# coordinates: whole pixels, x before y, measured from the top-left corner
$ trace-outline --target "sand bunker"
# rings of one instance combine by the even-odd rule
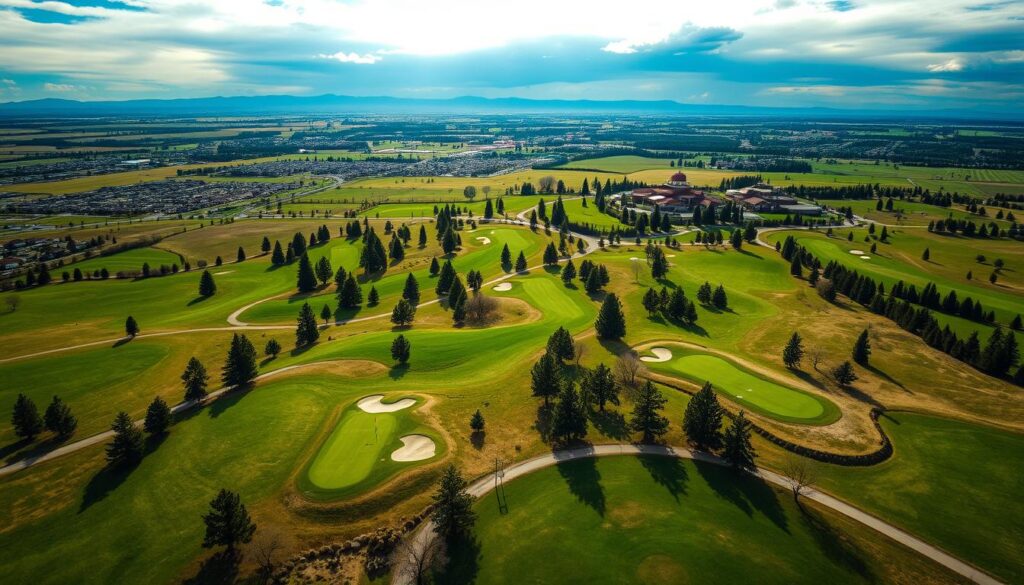
[[[493,287],[494,291],[502,292],[506,291],[511,290],[512,284],[508,282],[503,282]]]
[[[475,239],[482,242],[484,245],[488,245],[492,242],[491,241],[488,237],[484,237],[482,236],[480,237],[476,237]]]
[[[862,255],[859,257],[863,260],[870,260],[871,257],[866,255]]]
[[[407,462],[418,461],[428,459],[434,456],[436,452],[436,445],[432,439],[423,435],[414,434],[401,437],[403,446],[395,451],[391,455],[391,459],[398,462]]]
[[[665,256],[668,258],[673,258],[677,256],[674,254],[669,254]]]
[[[864,252],[859,250],[850,250],[849,253],[855,255],[860,256],[864,254]]]
[[[640,357],[641,361],[650,362],[664,362],[669,360],[673,357],[671,351],[665,348],[660,347],[656,347],[649,350],[655,357],[648,356]]]
[[[386,413],[398,411],[409,407],[415,404],[415,400],[408,398],[404,398],[395,402],[386,404],[381,402],[385,395],[371,395],[359,400],[356,405],[365,412],[372,413]]]
[[[214,273],[212,274],[217,275],[222,275],[231,273],[234,270],[229,270],[225,271],[222,271]]]
[[[638,261],[641,259],[637,257],[631,257],[630,260],[633,261]]]

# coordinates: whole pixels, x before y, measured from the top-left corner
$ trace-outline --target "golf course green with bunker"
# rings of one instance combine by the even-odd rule
[[[640,352],[641,358],[652,371],[671,376],[680,376],[697,384],[711,382],[715,390],[741,407],[784,422],[822,425],[832,423],[842,414],[836,405],[824,398],[768,380],[733,362],[722,357],[677,344],[665,343]]]
[[[383,395],[377,394],[364,397],[343,410],[330,434],[320,446],[299,480],[300,487],[304,493],[318,499],[335,499],[355,493],[361,493],[414,466],[440,458],[446,450],[445,443],[435,431],[418,421],[414,412],[425,401],[421,398],[405,397],[384,399]]]
[[[493,489],[473,506],[477,516],[472,541],[449,551],[451,562],[446,572],[437,576],[438,583],[508,583],[671,584],[712,581],[718,583],[849,583],[892,582],[894,575],[885,572],[895,564],[907,582],[950,579],[933,565],[864,528],[805,504],[801,510],[789,494],[756,478],[713,464],[655,456],[615,456],[572,460],[518,478],[503,487],[504,514]],[[579,538],[586,538],[586,546],[579,546]]]

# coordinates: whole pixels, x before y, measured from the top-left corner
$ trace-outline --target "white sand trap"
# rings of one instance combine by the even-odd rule
[[[863,260],[870,260],[871,257],[866,255],[862,255],[859,257]]]
[[[512,284],[508,282],[503,282],[493,287],[493,291],[502,292],[511,290]]]
[[[404,398],[395,402],[386,404],[381,401],[385,395],[371,395],[362,399],[357,402],[357,406],[365,412],[372,413],[386,413],[398,411],[409,407],[415,404],[415,400],[408,398]]]
[[[630,260],[633,261],[638,261],[641,259],[637,257],[631,257]]]
[[[849,253],[855,255],[859,256],[864,254],[864,252],[859,250],[850,250]]]
[[[488,245],[492,242],[491,241],[488,237],[484,237],[482,236],[480,237],[476,237],[475,239],[482,242],[484,245]]]
[[[394,451],[391,455],[391,459],[398,462],[407,462],[418,461],[428,459],[434,456],[436,452],[436,446],[432,439],[426,436],[417,434],[401,437],[402,447]]]
[[[674,254],[669,254],[665,256],[668,258],[673,258],[677,256]]]
[[[221,275],[228,274],[233,272],[233,270],[226,270],[228,271],[224,271],[213,273],[215,275]]]
[[[641,361],[650,362],[664,362],[669,360],[673,357],[671,351],[665,348],[660,347],[656,347],[649,350],[655,357],[648,356],[640,357]]]

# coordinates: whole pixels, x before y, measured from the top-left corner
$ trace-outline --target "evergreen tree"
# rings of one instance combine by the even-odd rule
[[[325,304],[322,308],[320,314],[320,318],[325,321],[325,325],[329,324],[329,321],[332,316],[332,312],[329,306]]]
[[[474,433],[482,433],[485,428],[485,421],[483,416],[479,408],[472,416],[470,422],[470,427]]]
[[[12,425],[17,436],[26,440],[31,441],[44,430],[44,421],[40,416],[36,404],[24,394],[19,394],[15,402],[12,417]]]
[[[661,302],[658,293],[652,288],[648,288],[642,299],[642,304],[647,311],[650,317],[654,317],[662,308]]]
[[[362,296],[361,289],[354,275],[350,272],[337,296],[339,309],[346,310],[356,309],[362,302]]]
[[[212,275],[208,270],[204,270],[201,276],[199,286],[199,295],[203,297],[209,297],[216,293],[216,285]]]
[[[782,357],[786,366],[790,368],[798,368],[804,354],[802,339],[797,332],[794,332],[787,343],[783,351]]]
[[[138,463],[142,459],[144,452],[144,439],[142,431],[138,428],[127,413],[122,411],[116,417],[110,428],[114,432],[113,440],[106,446],[106,457],[109,464],[116,467],[121,467]]]
[[[598,337],[605,339],[619,339],[625,336],[626,332],[626,325],[624,316],[617,296],[613,292],[606,295],[595,323],[595,327]]]
[[[450,260],[446,260],[440,271],[435,289],[436,294],[439,296],[448,294],[456,277],[456,272]]]
[[[271,262],[273,266],[279,266],[284,265],[286,261],[281,245],[280,241],[275,241],[273,251],[271,257]]]
[[[217,496],[210,503],[210,511],[202,516],[205,526],[205,534],[202,544],[203,548],[211,548],[215,546],[226,546],[229,551],[234,551],[237,545],[250,542],[256,530],[256,526],[252,521],[245,506],[238,495],[225,489],[221,489]]]
[[[407,277],[404,286],[402,297],[407,300],[414,306],[418,305],[420,301],[420,292],[418,282],[412,272],[410,272]]]
[[[676,287],[670,295],[668,304],[663,309],[669,318],[677,322],[684,322],[689,304],[690,304],[681,287]]]
[[[242,262],[246,259],[246,255],[244,250],[243,247],[239,246],[237,251],[236,260],[238,263]]]
[[[400,333],[394,340],[391,346],[391,353],[392,359],[402,364],[406,364],[410,357],[411,345],[409,341]]]
[[[306,253],[307,244],[306,240],[301,233],[294,233],[291,244],[291,248],[295,257],[300,257]]]
[[[300,310],[297,320],[296,337],[296,347],[303,347],[314,343],[318,340],[320,333],[313,311],[309,303],[304,303]]]
[[[633,431],[642,433],[642,443],[651,443],[668,431],[669,420],[661,414],[667,402],[664,397],[651,382],[647,381],[641,388],[636,396],[635,403],[630,422],[630,427]]]
[[[843,386],[847,386],[858,379],[858,378],[853,369],[852,365],[849,361],[845,361],[830,372],[837,383]]]
[[[724,310],[728,308],[728,299],[724,287],[720,284],[714,291],[712,295],[712,303],[717,309]]]
[[[747,419],[742,409],[723,435],[723,458],[732,465],[739,468],[753,468],[756,453],[751,443],[751,424]]]
[[[77,426],[77,419],[72,414],[69,406],[61,400],[58,396],[54,396],[52,401],[47,408],[44,414],[44,422],[45,428],[56,435],[60,441],[66,440],[73,435]]]
[[[140,331],[139,325],[136,321],[132,316],[128,316],[125,323],[125,331],[127,336],[134,338]]]
[[[544,264],[549,266],[553,266],[558,264],[558,252],[553,242],[549,242],[543,254],[543,260]]]
[[[233,337],[228,353],[226,362],[222,370],[222,383],[228,387],[239,387],[247,384],[254,380],[258,372],[256,361],[256,352],[252,344],[245,335],[235,333]]]
[[[367,302],[368,306],[378,306],[380,299],[379,293],[373,284],[371,285],[371,288],[367,296]]]
[[[306,293],[314,291],[317,286],[317,279],[310,260],[307,254],[303,253],[299,258],[299,262],[297,276],[297,288],[300,293]]]
[[[652,277],[656,279],[661,279],[667,274],[669,266],[666,255],[664,253],[660,248],[653,248],[651,263],[651,267]]]
[[[318,260],[314,271],[317,278],[321,284],[326,286],[333,276],[334,272],[330,262],[327,256],[323,256]]]
[[[563,383],[553,414],[551,426],[551,435],[557,441],[568,442],[582,440],[587,435],[587,417],[584,405],[572,382]]]
[[[597,404],[600,411],[604,411],[607,402],[619,406],[618,385],[611,369],[600,362],[596,368],[584,371],[581,380],[581,394],[587,401]]]
[[[205,399],[207,395],[207,382],[209,377],[204,366],[196,357],[192,357],[187,364],[185,369],[181,377],[185,390],[184,401],[201,401]]]
[[[451,542],[469,533],[475,521],[476,516],[472,509],[473,498],[467,491],[467,483],[454,465],[450,464],[443,471],[438,488],[433,497],[433,505],[431,516],[435,533]]]
[[[584,286],[585,291],[589,294],[595,294],[601,290],[602,286],[602,282],[599,269],[595,266],[588,271]]]
[[[412,305],[404,298],[399,300],[392,312],[391,322],[400,327],[407,326],[413,322],[415,315],[415,311]]]
[[[500,259],[501,267],[505,270],[509,269],[512,265],[511,254],[507,243],[505,243],[502,249]]]
[[[527,270],[527,262],[525,256],[521,250],[515,262],[515,268],[514,266],[516,272],[523,272]]]
[[[440,270],[440,266],[438,262],[436,257],[432,257],[432,260],[429,269],[430,276],[437,276]]]
[[[382,243],[374,230],[371,227],[366,233],[364,246],[360,256],[359,266],[363,268],[367,274],[382,272],[387,269],[387,253]]]
[[[683,421],[683,429],[688,439],[700,449],[710,450],[719,447],[721,440],[721,426],[723,411],[710,382],[707,382],[691,399],[686,408]]]
[[[172,419],[171,409],[161,397],[157,396],[150,404],[147,409],[143,427],[146,432],[152,435],[159,435],[164,433],[170,426]]]
[[[575,356],[575,346],[574,341],[570,333],[563,327],[559,327],[549,338],[547,344],[547,352],[564,361],[572,360]]]
[[[452,311],[453,322],[458,323],[462,322],[465,318],[466,313],[465,308],[468,297],[466,290],[460,278],[456,274],[452,280],[452,284],[447,297],[447,302],[449,307]]]
[[[264,237],[261,243],[261,250],[263,254],[268,254],[271,250],[271,245],[268,237],[264,236]]]
[[[852,357],[855,362],[863,366],[867,366],[871,351],[868,331],[865,329],[858,337],[853,348]]]
[[[442,237],[441,242],[442,250],[446,256],[453,254],[456,249],[458,242],[454,231],[449,227],[445,231]]]
[[[545,407],[549,405],[550,399],[558,393],[562,384],[561,368],[556,357],[546,352],[531,369],[531,385],[532,395],[536,397],[544,397]]]
[[[697,297],[698,301],[703,305],[707,305],[711,303],[712,295],[712,290],[710,285],[707,281],[701,285],[698,290]]]
[[[265,348],[265,354],[272,357],[276,357],[279,353],[281,349],[280,343],[276,340],[272,338],[266,343]]]

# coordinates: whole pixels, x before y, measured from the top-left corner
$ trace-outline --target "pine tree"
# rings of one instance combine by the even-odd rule
[[[187,364],[185,369],[181,377],[185,390],[184,401],[201,401],[205,399],[207,395],[207,381],[209,377],[204,366],[196,357],[192,357]]]
[[[689,302],[684,292],[681,287],[676,287],[670,295],[668,304],[663,308],[668,318],[677,322],[683,322],[687,313]]]
[[[858,379],[858,378],[853,369],[852,365],[849,361],[845,361],[838,366],[832,369],[831,374],[837,383],[843,386],[847,386]]]
[[[527,270],[527,262],[525,256],[521,250],[515,262],[515,268],[514,266],[516,272],[523,272]]]
[[[554,439],[564,442],[577,441],[583,439],[587,433],[587,418],[584,404],[571,381],[563,384],[553,413],[551,427],[551,434]]]
[[[237,333],[233,335],[226,362],[222,370],[222,383],[228,387],[239,387],[247,384],[254,380],[258,373],[256,362],[256,352],[252,344],[245,335]]]
[[[243,247],[239,246],[237,251],[236,260],[238,263],[242,262],[246,259],[246,255],[244,250]]]
[[[456,277],[456,272],[450,260],[446,260],[444,264],[441,268],[435,288],[435,292],[439,296],[445,295],[449,293],[453,282]]]
[[[691,399],[686,408],[683,421],[683,429],[687,437],[697,448],[708,450],[718,448],[721,443],[721,426],[723,411],[710,382],[707,382]]]
[[[570,333],[563,327],[559,327],[549,338],[547,344],[547,352],[553,355],[560,360],[566,361],[575,358],[575,346],[574,341]]]
[[[430,276],[438,276],[440,270],[440,266],[438,262],[436,257],[432,257],[432,260],[429,269]]]
[[[473,498],[467,491],[467,483],[454,465],[450,463],[442,473],[438,488],[433,497],[433,506],[431,517],[435,533],[451,542],[469,533],[475,521],[476,516],[472,509]]]
[[[669,420],[661,414],[667,402],[664,397],[651,382],[647,381],[639,391],[635,400],[634,409],[631,416],[630,427],[633,431],[642,433],[642,443],[651,443],[668,431]]]
[[[404,298],[399,300],[392,312],[391,322],[400,327],[407,326],[413,322],[415,315],[415,311],[412,305]]]
[[[29,441],[31,441],[44,430],[44,421],[40,416],[36,404],[24,394],[19,394],[15,402],[12,417],[12,425],[17,436]]]
[[[703,305],[707,305],[711,303],[712,295],[712,290],[710,285],[707,281],[701,285],[698,290],[697,297],[698,301]]]
[[[871,351],[868,331],[865,329],[858,337],[853,348],[852,357],[855,362],[863,366],[867,366]]]
[[[712,303],[717,309],[724,310],[728,308],[728,299],[724,287],[720,284],[714,291],[712,295]]]
[[[268,254],[271,250],[271,245],[268,237],[264,236],[264,237],[261,243],[261,250],[263,254]]]
[[[452,311],[453,322],[458,323],[462,322],[465,318],[466,313],[465,308],[468,297],[466,290],[460,278],[456,274],[452,281],[452,285],[448,292],[447,301],[449,307]]]
[[[410,302],[414,306],[419,304],[420,300],[420,292],[418,282],[412,272],[410,272],[407,277],[404,286],[402,297]]]
[[[501,253],[500,260],[501,267],[506,270],[512,266],[511,254],[507,242],[503,246]]]
[[[546,352],[531,369],[531,388],[533,397],[544,397],[545,407],[549,406],[550,399],[558,393],[562,384],[561,368],[556,357]]]
[[[307,254],[303,253],[299,258],[299,262],[297,276],[297,288],[300,293],[306,293],[314,291],[317,286],[317,279],[310,260]]]
[[[327,285],[331,279],[334,272],[329,259],[325,255],[318,260],[314,271],[317,278],[322,285]]]
[[[391,353],[392,359],[402,364],[406,364],[410,357],[411,345],[409,341],[400,333],[394,340],[391,346]]]
[[[277,356],[281,350],[280,344],[277,340],[272,338],[266,343],[265,348],[265,355],[273,357]]]
[[[250,542],[256,530],[256,526],[251,520],[246,508],[238,495],[225,489],[221,489],[217,496],[210,503],[210,511],[202,516],[206,528],[202,546],[208,548],[221,545],[226,546],[229,551],[233,551],[237,545]]]
[[[470,427],[474,433],[474,434],[483,432],[485,428],[485,421],[483,416],[479,408],[472,416],[470,422]]]
[[[723,458],[733,466],[739,468],[753,468],[756,454],[751,442],[751,424],[747,419],[742,409],[723,435]]]
[[[45,428],[56,435],[60,441],[66,440],[73,435],[77,426],[77,420],[72,414],[69,406],[61,400],[58,396],[54,396],[52,401],[47,408],[44,415],[44,422]]]
[[[156,435],[163,434],[170,426],[172,419],[171,409],[161,397],[157,396],[150,404],[147,409],[143,427],[144,431],[152,435]]]
[[[543,260],[544,264],[549,266],[553,266],[558,264],[558,252],[553,242],[549,242],[543,254]]]
[[[798,368],[804,354],[802,339],[798,333],[794,332],[787,343],[783,351],[782,357],[786,366],[790,368]]]
[[[642,299],[642,305],[648,313],[650,317],[654,317],[661,309],[662,307],[658,293],[652,288],[648,288]]]
[[[273,250],[271,257],[271,262],[273,266],[280,266],[286,263],[286,259],[282,250],[281,244],[279,240],[275,242]]]
[[[134,338],[140,331],[139,325],[136,321],[132,316],[128,316],[125,323],[125,331],[127,336]]]
[[[203,297],[209,297],[216,293],[216,285],[212,275],[208,270],[204,270],[200,278],[199,287],[199,295]]]
[[[137,463],[142,459],[144,452],[144,439],[142,431],[138,428],[127,413],[122,411],[116,417],[110,428],[114,434],[113,440],[106,446],[106,457],[109,464],[116,467],[128,466]]]
[[[376,306],[379,304],[380,298],[379,292],[377,290],[374,285],[371,285],[371,288],[367,296],[367,302],[368,306]]]
[[[442,235],[441,244],[442,250],[446,256],[453,254],[456,249],[458,242],[454,231],[449,226]]]
[[[617,296],[613,292],[606,295],[595,323],[595,327],[598,337],[605,339],[619,339],[625,336],[626,332],[626,325],[624,316]]]
[[[576,276],[576,270],[574,264],[570,258],[562,269],[560,277],[563,282],[567,286],[571,284],[573,280]]]
[[[362,294],[361,289],[354,275],[350,272],[337,296],[339,309],[346,310],[356,309],[362,302]]]
[[[584,288],[588,294],[595,294],[601,290],[602,284],[599,269],[595,266],[589,270],[585,281]]]
[[[604,411],[606,403],[610,403],[615,405],[619,405],[619,388],[611,369],[601,363],[592,370],[585,370],[581,378],[581,394],[584,399],[592,403],[596,403],[600,411]]]
[[[296,347],[303,347],[315,343],[319,337],[319,329],[312,309],[309,303],[304,303],[300,310],[297,320],[296,337]]]

